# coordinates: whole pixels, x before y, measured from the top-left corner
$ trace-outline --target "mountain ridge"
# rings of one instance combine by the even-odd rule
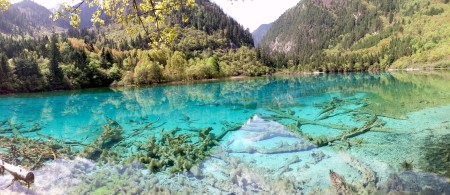
[[[295,7],[287,11],[276,21],[261,42],[260,49],[271,66],[278,67],[291,67],[298,70],[337,71],[353,71],[386,69],[391,68],[422,67],[449,67],[450,53],[450,24],[450,5],[448,0],[419,1],[421,0],[404,1],[370,0],[362,2],[358,1],[331,0],[303,0]]]
[[[25,0],[12,4],[10,8],[4,12],[0,13],[0,33],[7,35],[20,36],[24,37],[28,36],[37,38],[42,35],[49,35],[52,31],[61,32],[69,29],[73,29],[68,18],[61,18],[55,21],[49,17],[51,14],[55,13],[59,6],[49,9],[31,0]],[[91,17],[98,7],[95,6],[91,7],[90,7],[85,3],[79,6],[80,12],[80,23],[78,28],[89,28],[93,27],[93,23],[91,21]],[[102,14],[101,18],[105,20],[106,24],[110,24],[110,20]]]
[[[12,4],[10,8],[4,12],[0,13],[0,32],[4,34],[11,35],[29,36],[36,37],[40,36],[44,32],[49,32],[55,30],[62,29],[66,29],[70,27],[70,25],[67,21],[60,19],[54,22],[49,16],[51,15],[51,11],[39,4],[33,1],[29,0],[24,0],[14,4]]]
[[[254,41],[254,45],[257,46],[258,46],[260,42],[263,38],[267,32],[271,27],[273,24],[273,22],[266,24],[264,24],[260,25],[257,29],[252,32],[252,36]]]

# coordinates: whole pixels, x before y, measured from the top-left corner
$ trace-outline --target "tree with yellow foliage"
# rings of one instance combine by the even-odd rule
[[[8,0],[0,0],[0,12],[3,11],[7,10],[10,5],[10,1]]]
[[[51,16],[55,20],[68,17],[72,26],[77,28],[80,23],[80,6],[86,3],[90,7],[98,7],[90,20],[94,23],[103,24],[106,22],[101,18],[102,14],[106,16],[116,23],[119,23],[125,26],[129,33],[136,33],[143,29],[153,45],[158,45],[170,43],[176,38],[177,32],[177,27],[169,24],[169,16],[175,12],[182,10],[194,8],[196,4],[194,0],[101,0],[84,0],[74,5],[74,0],[72,0],[71,3],[67,2],[63,4],[57,12]],[[0,11],[6,11],[10,5],[10,0],[0,0]],[[187,21],[187,16],[183,15],[182,16],[183,21]]]

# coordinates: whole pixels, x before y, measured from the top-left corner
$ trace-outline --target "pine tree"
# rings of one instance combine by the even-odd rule
[[[7,80],[8,70],[9,70],[7,66],[7,59],[5,54],[4,53],[0,53],[0,82],[5,82],[3,81]]]
[[[101,67],[105,69],[107,69],[111,68],[114,62],[113,57],[111,51],[107,48],[103,47],[101,53]]]
[[[60,89],[64,88],[63,78],[64,76],[62,71],[60,67],[59,68],[59,64],[61,61],[61,55],[59,51],[58,44],[58,38],[57,36],[54,32],[51,37],[50,44],[50,53],[49,51],[50,59],[50,64],[49,71],[50,73],[48,79],[49,85],[51,89]]]

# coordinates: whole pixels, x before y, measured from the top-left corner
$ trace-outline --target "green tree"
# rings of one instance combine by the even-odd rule
[[[72,62],[74,62],[76,67],[83,71],[86,71],[87,64],[89,63],[87,56],[83,49],[75,49],[70,53],[69,57]]]
[[[75,49],[69,54],[69,58],[72,63],[72,64],[64,68],[63,69],[64,75],[68,78],[72,88],[81,88],[88,87],[89,85],[89,81],[90,81],[88,77],[89,74],[87,66],[89,63],[89,61],[86,54],[83,50],[84,49]]]
[[[172,17],[174,12],[181,10],[191,9],[196,6],[195,0],[147,0],[143,1],[135,0],[105,0],[101,1],[97,0],[83,0],[74,6],[69,3],[63,4],[60,8],[52,17],[55,20],[62,18],[69,18],[72,26],[77,28],[81,21],[80,15],[81,11],[80,7],[83,4],[88,4],[90,8],[96,6],[96,10],[92,16],[91,21],[97,24],[105,25],[105,21],[102,16],[106,16],[112,21],[124,25],[130,33],[136,33],[143,29],[153,45],[158,45],[170,43],[174,41],[176,37],[176,27],[170,21],[170,17]],[[11,2],[10,0],[0,0],[0,12],[8,9]],[[182,21],[187,21],[189,17],[182,13],[181,14]]]
[[[28,78],[29,77],[40,77],[42,76],[40,72],[39,73],[39,68],[37,63],[35,59],[32,57],[30,57],[25,54],[21,54],[21,55],[13,60],[15,66],[14,69],[14,73],[17,77],[20,80],[24,80]]]
[[[185,75],[185,67],[187,63],[186,59],[184,54],[176,50],[169,60],[166,67],[166,77],[170,78],[174,80],[180,80],[184,79]]]
[[[95,0],[83,0],[75,7],[68,4],[63,5],[62,8],[53,15],[53,19],[55,20],[62,17],[69,17],[72,26],[76,27],[80,24],[81,20],[79,15],[81,11],[79,7],[83,4],[88,4],[91,8],[96,4],[97,9],[92,16],[91,21],[102,25],[106,23],[101,16],[106,15],[110,20],[125,26],[130,33],[136,33],[143,29],[154,45],[164,44],[173,42],[176,37],[176,27],[171,24],[169,19],[173,14],[176,11],[183,9],[190,9],[196,6],[195,0],[148,0],[144,1],[132,0],[105,0],[101,1]],[[183,21],[187,21],[187,17],[183,12],[182,17]]]
[[[192,59],[190,61],[190,65],[188,69],[187,67],[186,73],[188,78],[191,79],[195,80],[200,79],[210,79],[216,76],[218,76],[218,72],[216,70],[215,64],[211,62],[210,58],[206,60],[202,60],[198,58],[194,59],[196,60]]]
[[[163,74],[161,66],[154,62],[152,63],[151,63],[149,67],[149,77],[148,77],[151,82],[156,83],[161,82],[163,79]]]
[[[35,58],[29,54],[25,53],[21,53],[21,55],[13,60],[14,68],[14,73],[17,79],[17,86],[15,90],[19,91],[30,92],[42,90],[44,87],[44,83],[42,75],[39,70],[38,64]]]
[[[207,65],[212,67],[214,72],[212,73],[215,75],[219,74],[220,70],[220,66],[216,58],[217,57],[211,57],[207,59]]]
[[[89,79],[90,88],[91,87],[106,87],[108,86],[113,82],[108,79],[108,76],[105,71],[102,71],[100,67],[101,63],[99,60],[91,60],[88,65],[87,68],[87,76]]]
[[[63,82],[64,76],[63,72],[60,67],[59,64],[61,61],[61,55],[58,46],[58,40],[57,36],[54,32],[51,37],[50,46],[50,61],[48,81],[50,88],[54,90],[55,89],[60,89],[64,88],[64,84]]]
[[[389,15],[389,23],[392,24],[394,17],[394,16],[393,12],[390,12]]]
[[[7,78],[7,77],[9,70],[7,63],[7,58],[5,54],[1,52],[0,53],[0,82],[4,82]]]
[[[110,49],[103,47],[100,55],[101,57],[101,67],[105,69],[111,68],[114,62],[114,60],[111,52]]]
[[[150,61],[146,61],[138,64],[135,69],[135,83],[138,84],[146,84],[157,83],[161,81],[162,79],[162,68],[155,62]]]
[[[11,79],[12,77],[10,69],[8,65],[7,57],[4,53],[0,52],[0,94],[8,92],[15,90],[14,89],[12,85]]]

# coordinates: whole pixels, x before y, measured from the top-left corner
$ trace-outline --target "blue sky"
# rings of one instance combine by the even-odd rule
[[[251,32],[256,29],[259,25],[272,22],[276,20],[282,13],[288,9],[295,6],[300,0],[211,0],[220,6],[227,14],[235,19],[240,23],[246,28],[249,28]],[[48,8],[55,8],[58,4],[68,1],[66,0],[33,0],[36,2]],[[12,2],[18,2],[21,0],[12,0]],[[71,0],[67,2],[72,2]]]

